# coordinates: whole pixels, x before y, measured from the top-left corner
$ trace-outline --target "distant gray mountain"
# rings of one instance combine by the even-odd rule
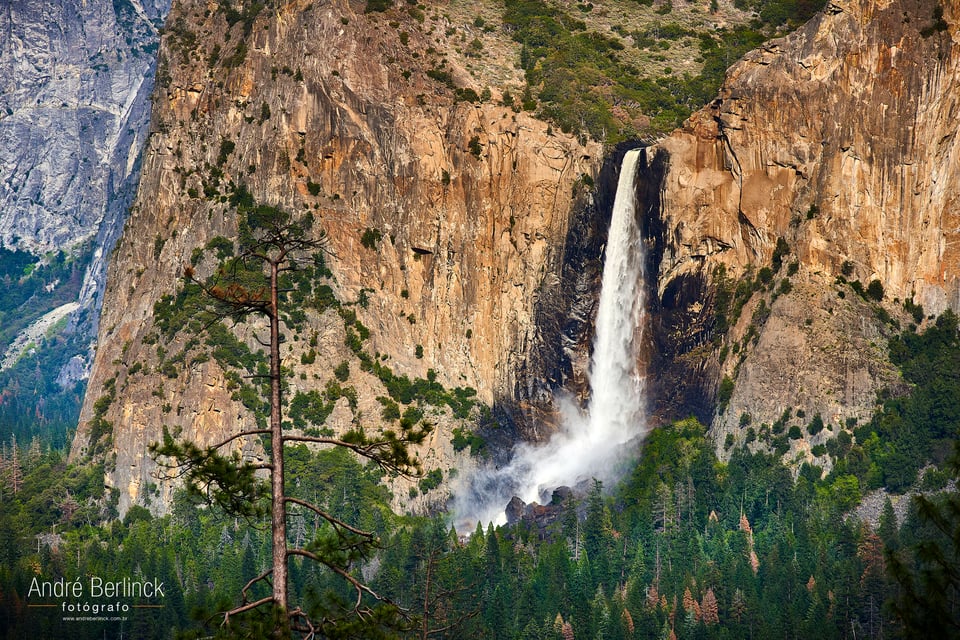
[[[69,334],[73,348],[59,349],[55,358],[43,358],[44,375],[55,369],[61,388],[86,377],[89,346],[95,336],[107,258],[121,230],[139,177],[139,157],[148,133],[152,87],[159,34],[170,0],[4,0],[0,5],[0,265],[3,291],[0,295],[0,373],[53,345],[55,335]]]

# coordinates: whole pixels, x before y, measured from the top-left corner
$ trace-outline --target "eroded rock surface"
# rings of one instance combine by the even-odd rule
[[[106,277],[106,260],[121,230],[136,188],[140,156],[148,131],[158,34],[170,0],[12,0],[0,9],[0,245],[42,257],[61,250],[87,265],[83,285],[71,313],[84,319],[82,328],[92,340]],[[65,385],[85,376],[89,365],[86,352],[60,373]]]
[[[144,340],[153,330],[153,303],[173,290],[193,251],[216,235],[235,235],[235,218],[226,197],[230,185],[244,184],[256,200],[292,211],[313,210],[329,239],[329,261],[338,298],[352,307],[371,334],[366,350],[389,357],[393,371],[422,378],[430,367],[446,387],[471,386],[485,403],[514,399],[526,382],[518,377],[536,339],[535,306],[542,295],[557,295],[561,257],[579,176],[595,172],[601,149],[549,131],[546,124],[505,107],[454,100],[451,90],[425,73],[437,62],[429,58],[429,45],[415,29],[404,30],[407,11],[363,14],[363,3],[287,1],[250,19],[229,24],[223,11],[207,11],[207,3],[184,0],[173,5],[161,48],[152,135],[145,156],[141,188],[111,269],[97,357],[74,451],[80,455],[88,444],[93,405],[104,382],[115,375],[124,392],[108,411],[117,463],[107,479],[120,490],[120,510],[142,499],[154,468],[145,447],[159,438],[161,425],[182,426],[186,437],[210,443],[250,422],[250,416],[224,392],[215,363],[205,363],[171,381],[159,375],[156,346]],[[345,354],[341,336],[339,347],[318,350],[316,373],[324,379]],[[299,371],[300,345],[291,341],[290,366]],[[470,77],[451,64],[450,75],[462,86]],[[311,329],[326,336],[323,317],[311,318]],[[125,375],[138,362],[151,375]],[[362,413],[373,422],[379,411],[375,405]],[[216,407],[215,416],[197,408]]]
[[[799,31],[748,54],[730,70],[717,100],[690,118],[684,127],[647,150],[648,202],[657,213],[647,221],[647,233],[655,247],[651,264],[657,296],[656,338],[666,358],[659,364],[665,381],[658,396],[664,410],[693,410],[712,423],[720,443],[728,432],[743,438],[743,413],[752,417],[752,427],[773,423],[785,408],[799,408],[839,423],[869,416],[877,389],[896,383],[896,375],[886,363],[885,338],[894,329],[841,280],[883,284],[883,309],[907,326],[901,303],[910,298],[931,315],[960,307],[960,147],[957,136],[960,107],[960,36],[956,5],[932,0],[853,0],[833,2]],[[710,343],[720,266],[732,286],[771,265],[780,238],[789,247],[772,282],[746,306],[741,316],[725,319],[733,328],[726,341]],[[712,413],[717,384],[723,375],[735,381],[735,390],[724,413]],[[694,390],[671,388],[670,381],[694,380]],[[757,320],[751,317],[761,296],[769,306]],[[783,277],[792,283],[790,294],[775,295]]]

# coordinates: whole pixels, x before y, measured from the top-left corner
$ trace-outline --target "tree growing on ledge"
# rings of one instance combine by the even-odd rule
[[[289,637],[291,633],[307,638],[328,637],[338,629],[368,637],[384,624],[397,624],[404,613],[365,584],[351,569],[377,546],[376,536],[342,521],[316,505],[289,494],[285,486],[284,449],[288,443],[310,443],[342,447],[378,464],[386,472],[407,475],[420,474],[419,464],[407,447],[422,442],[431,427],[403,424],[399,433],[388,430],[371,437],[359,426],[337,438],[284,431],[282,419],[283,384],[280,347],[284,337],[281,325],[288,330],[298,322],[290,294],[310,285],[309,280],[316,267],[322,268],[325,235],[312,233],[313,219],[309,214],[297,220],[278,208],[254,205],[243,186],[233,201],[238,210],[238,243],[216,237],[209,245],[222,261],[208,278],[199,277],[193,264],[185,268],[185,292],[178,301],[190,315],[194,330],[209,331],[226,320],[237,324],[256,316],[268,320],[269,340],[260,342],[269,349],[269,373],[259,376],[268,380],[269,421],[258,418],[258,428],[243,430],[207,448],[179,439],[165,428],[162,442],[150,445],[151,456],[174,477],[183,478],[189,492],[237,517],[256,518],[269,514],[272,539],[271,567],[260,575],[251,577],[242,590],[240,604],[222,614],[222,626],[229,631],[231,619],[258,610],[272,612],[255,623],[276,637]],[[351,587],[356,597],[337,610],[311,611],[290,604],[288,562],[297,555],[322,564]],[[289,545],[287,506],[296,505],[323,518],[332,534],[302,546]],[[228,455],[222,451],[242,438],[260,438],[267,456],[259,463],[243,460],[237,450]],[[255,600],[250,595],[262,581],[271,585],[270,594]],[[168,330],[179,330],[175,323]]]

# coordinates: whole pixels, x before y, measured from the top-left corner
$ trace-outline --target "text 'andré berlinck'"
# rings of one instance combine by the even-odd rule
[[[164,597],[164,583],[155,578],[147,580],[132,580],[128,578],[112,581],[105,580],[97,576],[90,576],[86,582],[79,580],[68,581],[63,578],[50,581],[42,581],[37,577],[33,577],[27,596],[41,598],[143,598]]]

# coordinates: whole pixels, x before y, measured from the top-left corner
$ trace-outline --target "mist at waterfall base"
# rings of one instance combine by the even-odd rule
[[[644,324],[643,247],[636,219],[635,174],[640,151],[633,150],[624,155],[608,235],[589,377],[591,398],[585,412],[569,396],[559,395],[556,399],[561,418],[559,430],[545,443],[522,443],[516,446],[510,462],[500,468],[482,467],[463,479],[455,491],[453,510],[456,526],[471,529],[478,523],[504,524],[506,503],[515,495],[525,502],[549,502],[552,490],[560,486],[574,487],[593,478],[610,484],[622,474],[622,465],[646,433],[644,410],[644,378],[636,366],[636,354]]]

